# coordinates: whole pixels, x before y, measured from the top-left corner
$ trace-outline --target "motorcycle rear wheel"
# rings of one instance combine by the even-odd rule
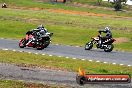
[[[107,52],[111,52],[113,50],[114,46],[113,44],[108,44],[108,45],[104,47],[104,51]]]

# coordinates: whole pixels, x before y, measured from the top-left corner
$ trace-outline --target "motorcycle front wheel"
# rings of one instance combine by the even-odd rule
[[[93,45],[93,43],[91,42],[87,43],[86,42],[85,49],[85,50],[89,50],[92,49]]]
[[[26,45],[26,39],[24,38],[25,39],[21,39],[19,43],[19,47],[21,48],[24,48]]]

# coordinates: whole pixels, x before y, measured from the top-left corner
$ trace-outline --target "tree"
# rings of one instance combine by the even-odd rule
[[[97,4],[100,5],[101,5],[102,0],[97,0]]]
[[[122,0],[114,0],[114,4],[115,2],[114,7],[117,12],[118,11],[122,8],[121,1]]]
[[[114,0],[114,7],[116,11],[120,11],[122,8],[122,2],[126,3],[128,1],[126,0]]]

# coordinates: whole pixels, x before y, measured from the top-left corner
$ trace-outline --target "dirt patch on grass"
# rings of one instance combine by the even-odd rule
[[[45,8],[33,7],[21,7],[15,6],[11,6],[8,8],[17,9],[30,10],[40,11],[41,10],[48,10],[49,12],[60,13],[68,14],[77,15],[87,16],[91,16],[104,17],[108,17],[112,18],[110,17],[115,18],[119,18],[130,19],[131,21],[132,18],[130,17],[117,16],[113,15],[106,14],[94,13],[90,12],[76,11],[71,10],[57,9],[49,9]]]
[[[31,83],[26,83],[25,82],[24,87],[29,88],[52,88],[48,85],[39,84]]]
[[[41,84],[29,83],[27,85],[27,82],[24,86],[27,88],[64,88],[66,87],[62,87],[60,86],[61,87],[57,86],[51,86],[46,84],[46,85]]]
[[[54,85],[42,84],[30,83],[26,83],[25,82],[24,87],[29,88],[68,88],[60,85]]]
[[[61,67],[48,66],[44,65],[39,65],[31,64],[27,64],[21,63],[23,64],[15,64],[16,66],[21,67],[36,68],[40,68],[53,70],[57,70],[64,71],[68,72],[69,70],[66,69]],[[27,70],[28,70],[28,69],[27,68]]]
[[[40,2],[49,2],[51,0],[35,0],[33,1]]]
[[[69,6],[82,7],[89,8],[96,9],[96,8],[108,10],[112,10],[113,12],[113,8],[105,7],[100,6],[96,4],[94,5],[84,4],[83,2],[83,4],[78,2],[74,2],[68,5],[71,5]]]
[[[130,39],[123,37],[119,37],[121,38],[114,38],[116,39],[115,43],[125,43],[130,41]]]
[[[88,12],[74,11],[61,9],[51,9],[48,11],[58,13],[70,14],[77,15],[92,16],[100,16],[98,17],[109,16],[106,14],[99,14]]]
[[[77,15],[88,16],[92,16],[101,17],[108,18],[106,17],[112,18],[125,19],[132,20],[132,18],[130,17],[117,16],[113,15],[106,14],[96,13],[89,12],[77,11],[70,10],[58,9],[47,9],[51,12],[60,13],[68,14]]]

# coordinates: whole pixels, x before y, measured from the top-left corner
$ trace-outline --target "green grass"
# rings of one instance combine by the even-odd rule
[[[98,5],[98,4],[97,0],[73,0],[73,2],[76,2],[84,4],[93,5]],[[101,6],[104,7],[102,6],[107,7],[112,7],[112,4],[107,2],[102,1],[100,6]]]
[[[121,47],[125,48],[122,50],[126,51],[129,50],[127,49],[132,50],[132,47],[130,47],[132,44],[132,42],[128,43],[126,43],[116,44],[115,47],[116,49],[121,50],[123,49]]]
[[[98,75],[98,73],[107,74],[131,74],[132,76],[132,67],[123,66],[117,65],[107,64],[94,62],[84,61],[78,59],[74,60],[70,58],[68,59],[67,59],[63,57],[58,58],[57,56],[49,57],[51,56],[45,55],[45,56],[33,54],[23,53],[18,52],[4,51],[0,51],[0,62],[5,63],[9,63],[14,64],[28,66],[26,67],[31,66],[38,66],[44,68],[49,68],[65,70],[78,72],[78,68],[81,67],[86,70],[86,72],[92,73],[93,74],[97,73]],[[74,65],[73,63],[74,61]]]
[[[130,47],[132,43],[132,39],[131,41],[132,35],[132,30],[131,32],[132,26],[131,21],[130,19],[118,18],[106,18],[91,16],[84,16],[67,14],[50,12],[51,11],[45,10],[38,11],[28,10],[10,9],[0,9],[0,37],[13,38],[18,39],[22,39],[20,38],[25,37],[25,33],[29,30],[37,27],[37,25],[42,24],[46,25],[45,26],[49,31],[54,33],[54,35],[52,38],[53,43],[58,43],[62,44],[75,45],[84,46],[84,44],[88,41],[90,41],[90,38],[97,35],[97,30],[102,28],[108,25],[112,28],[113,36],[113,37],[117,38],[122,37],[129,38],[127,39],[131,40],[126,43],[116,44],[116,48],[120,50],[126,50],[131,51],[132,49]],[[64,40],[65,38],[65,42]]]
[[[32,83],[21,81],[7,80],[0,80],[0,88],[66,88],[62,86],[50,85],[38,84],[40,83],[36,84],[38,83]]]
[[[128,18],[129,19],[121,18],[123,19],[119,18],[107,17],[107,18],[91,16],[82,16],[78,15],[66,14],[60,13],[50,12],[47,10],[36,11],[32,10],[27,10],[11,9],[0,9],[0,19],[6,20],[23,21],[33,20],[36,19],[41,22],[57,24],[58,26],[58,24],[63,25],[80,27],[87,28],[96,28],[101,27],[107,25],[109,25],[115,28],[119,28],[118,29],[125,27],[129,29],[131,29],[132,25],[131,24],[131,17],[130,19]]]
[[[121,11],[117,12],[118,11],[110,10],[108,12],[108,9],[98,8],[99,7],[94,8],[84,7],[79,7],[79,8],[75,6],[71,3],[63,4],[61,3],[57,4],[53,4],[49,2],[39,2],[36,0],[16,0],[18,1],[10,0],[0,0],[1,3],[5,2],[10,5],[9,6],[9,7],[12,6],[26,7],[30,8],[29,7],[35,8],[34,7],[44,8],[51,9],[61,9],[70,10],[81,11],[88,12],[99,13],[108,14],[122,16],[128,16],[132,17],[132,12],[125,12]],[[96,0],[87,0],[89,2],[86,2],[86,0],[85,1],[83,0],[78,1],[76,2],[87,3],[94,5],[92,4],[97,2],[94,1]],[[104,5],[106,5],[105,3]],[[107,5],[109,5],[108,3]]]
[[[97,0],[71,0],[74,2],[78,2],[86,4],[95,4]]]

